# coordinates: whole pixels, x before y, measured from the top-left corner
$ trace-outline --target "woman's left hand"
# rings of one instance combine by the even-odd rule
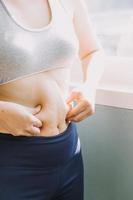
[[[66,117],[66,121],[70,121],[79,122],[83,120],[89,116],[90,116],[95,113],[95,93],[96,92],[92,91],[91,90],[89,94],[89,89],[87,93],[82,91],[82,90],[77,88],[73,90],[72,90],[69,97],[68,97],[66,101],[70,108],[70,109],[67,114]],[[72,107],[71,104],[72,101],[76,101],[76,103],[77,103],[75,107]]]

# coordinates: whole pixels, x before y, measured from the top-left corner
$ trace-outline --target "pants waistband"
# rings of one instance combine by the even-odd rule
[[[60,166],[66,162],[73,157],[77,148],[78,140],[78,135],[77,130],[76,123],[72,122],[70,122],[66,130],[58,135],[52,136],[14,136],[10,134],[6,134],[0,133],[0,167],[4,166],[5,167],[14,167],[35,168],[50,168],[52,169]]]

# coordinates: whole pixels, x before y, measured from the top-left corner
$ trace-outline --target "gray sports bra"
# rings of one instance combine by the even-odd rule
[[[48,25],[41,29],[32,29],[26,28],[19,24],[14,18],[9,11],[5,4],[4,0],[0,0],[0,84],[2,84],[28,76],[39,72],[57,68],[60,67],[71,67],[73,62],[75,58],[78,54],[79,47],[79,43],[74,31],[72,19],[63,5],[57,0],[49,0],[49,4],[51,9],[52,17],[51,21]]]

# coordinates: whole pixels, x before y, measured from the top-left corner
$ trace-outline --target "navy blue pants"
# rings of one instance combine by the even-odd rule
[[[10,134],[0,133],[0,200],[83,200],[83,194],[84,186],[83,182],[84,171],[82,155],[80,144],[80,140],[77,131],[76,123],[70,122],[66,130],[58,135],[52,136],[14,136]]]

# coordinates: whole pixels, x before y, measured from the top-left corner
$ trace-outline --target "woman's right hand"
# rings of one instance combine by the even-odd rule
[[[25,106],[12,102],[4,102],[0,108],[0,132],[3,133],[11,134],[15,136],[22,135],[29,136],[36,135],[36,136],[40,134],[40,127],[42,126],[42,122],[34,115],[41,111],[41,105],[37,105],[37,106],[33,108]]]

